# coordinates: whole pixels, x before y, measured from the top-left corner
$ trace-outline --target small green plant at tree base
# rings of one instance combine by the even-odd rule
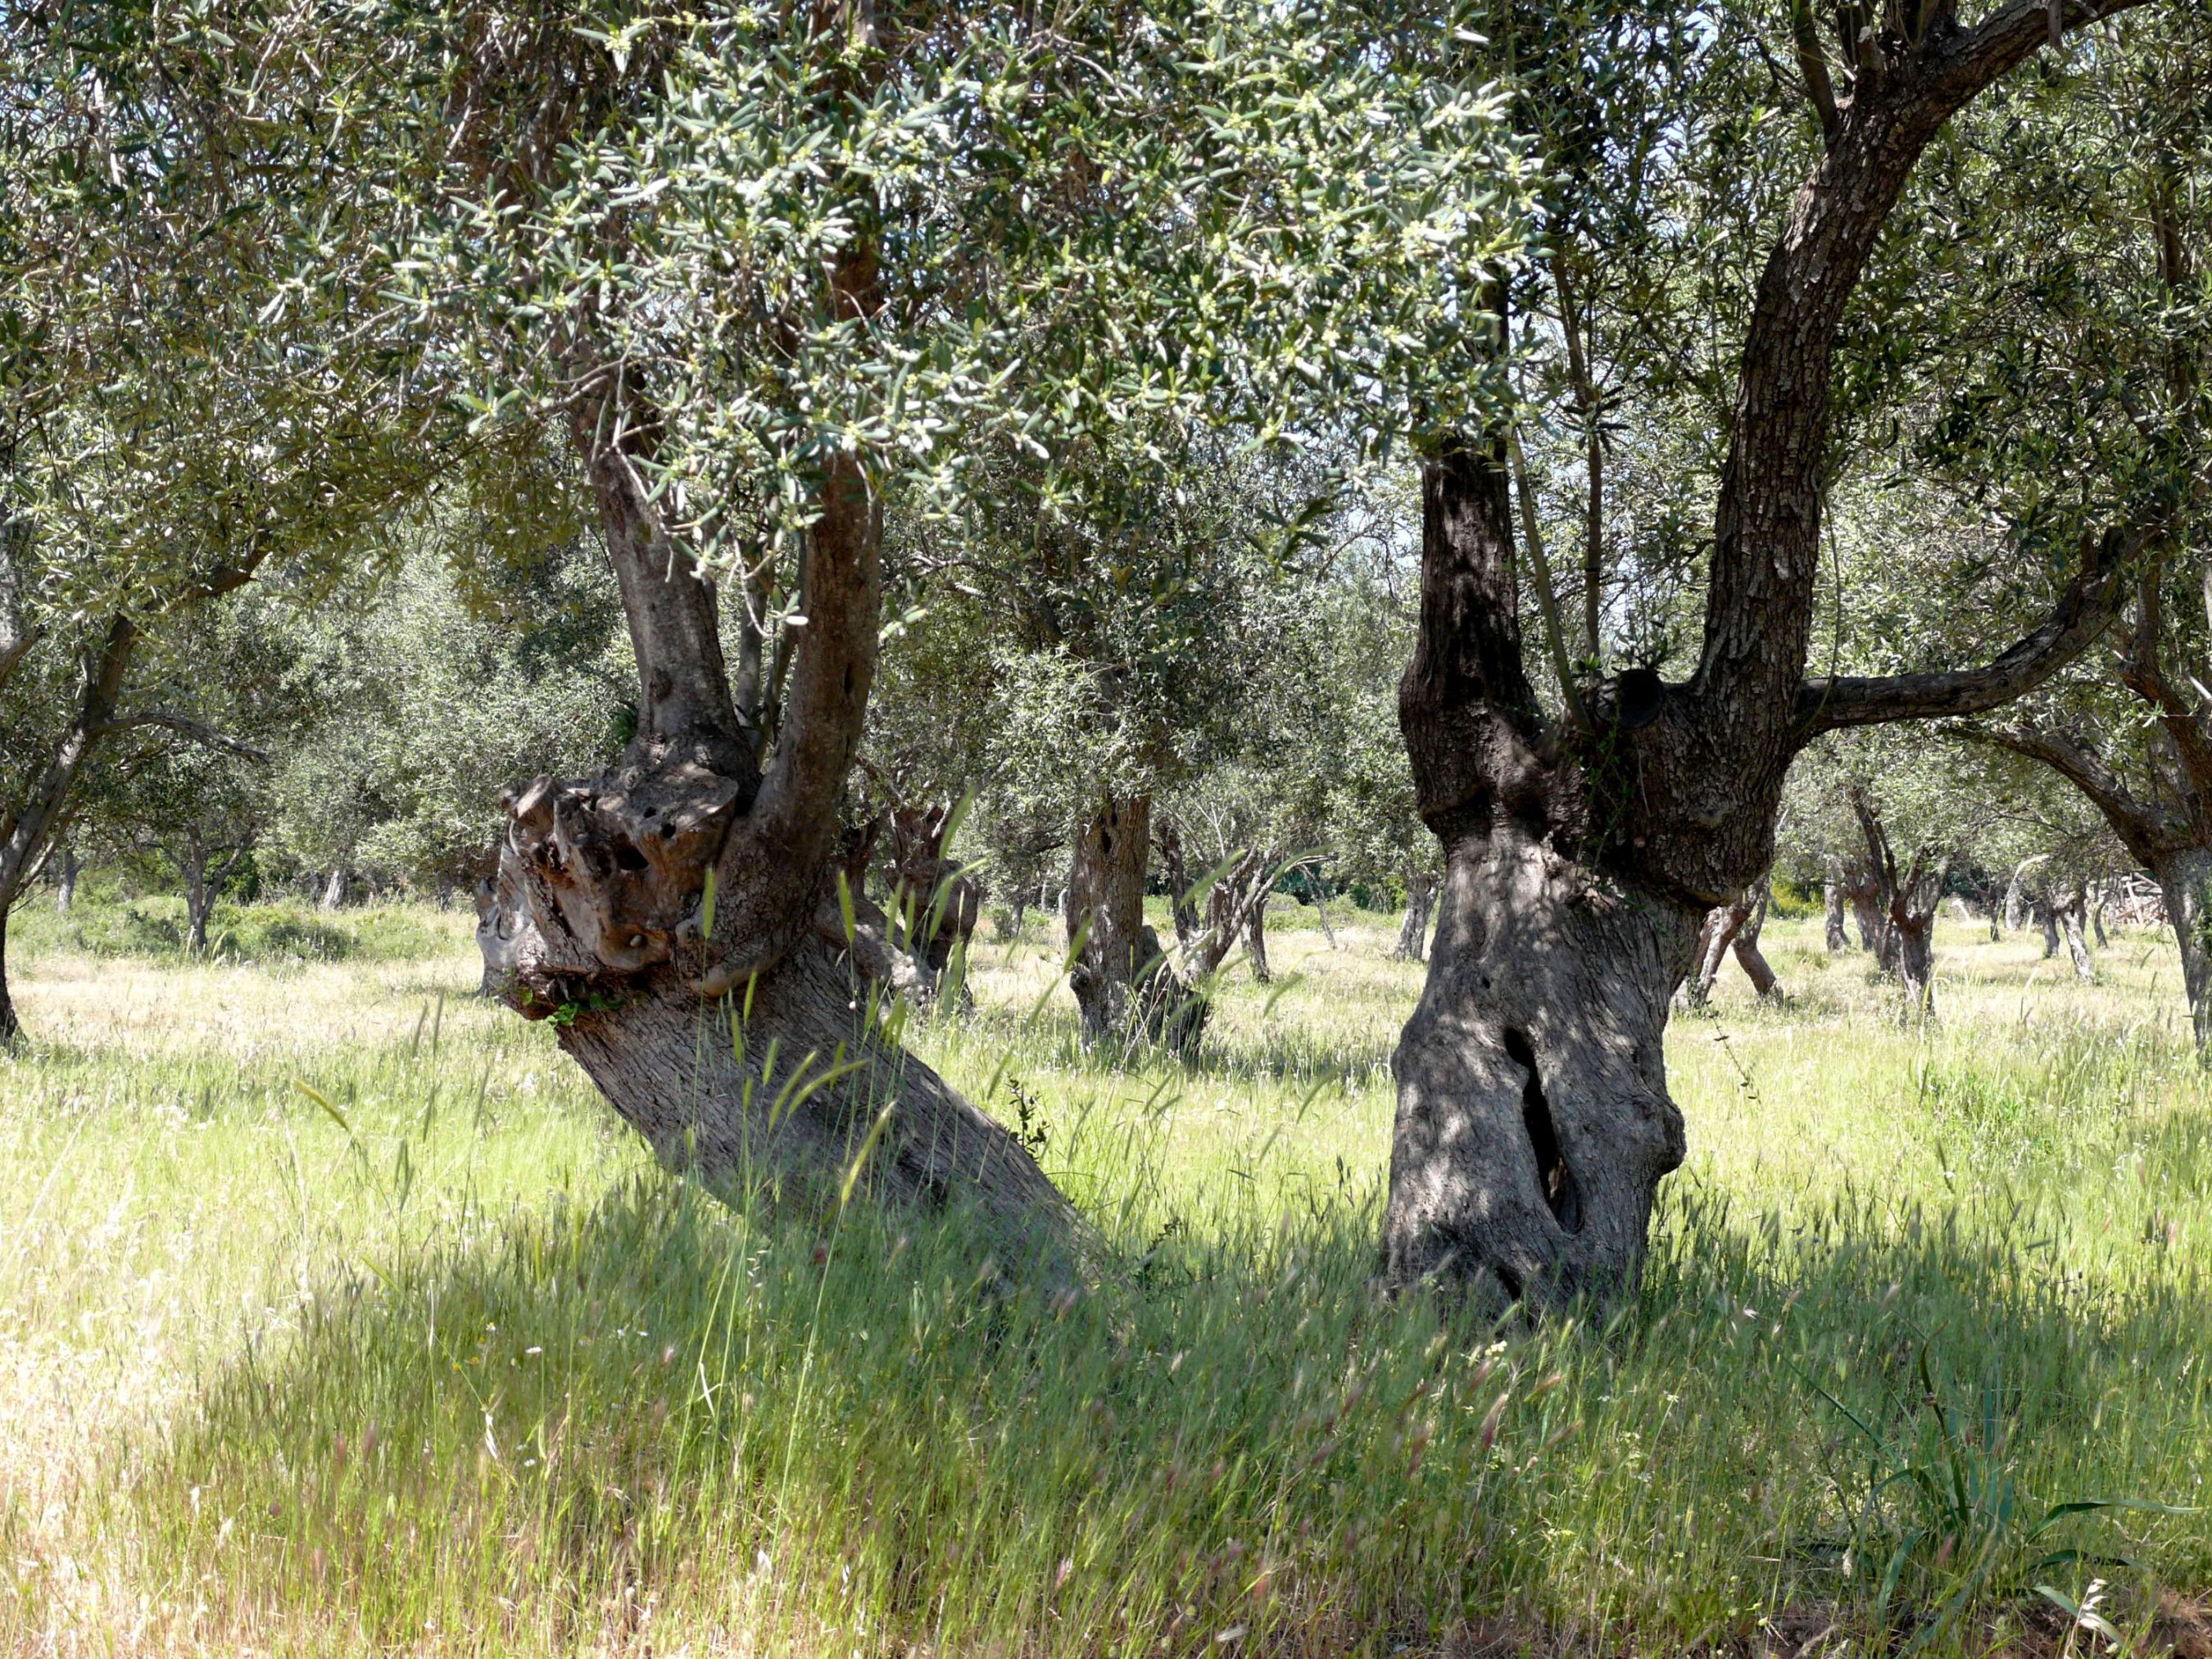
[[[1873,1615],[1880,1630],[1911,1624],[1898,1658],[1926,1650],[1942,1638],[1979,1601],[2035,1594],[2089,1628],[2118,1638],[2087,1595],[2078,1600],[2042,1581],[2057,1568],[2141,1568],[2119,1551],[2094,1552],[2074,1544],[2053,1547],[2069,1522],[2126,1510],[2177,1516],[2191,1510],[2136,1499],[2084,1498],[2039,1505],[2019,1486],[2011,1443],[2015,1425],[2001,1378],[1985,1381],[1972,1409],[1964,1408],[1923,1341],[1918,1345],[1905,1387],[1889,1386],[1878,1416],[1895,1419],[1900,1431],[1887,1433],[1816,1382],[1811,1384],[1867,1443],[1864,1468],[1842,1495],[1851,1528],[1844,1568],[1850,1577],[1861,1563],[1883,1563]]]

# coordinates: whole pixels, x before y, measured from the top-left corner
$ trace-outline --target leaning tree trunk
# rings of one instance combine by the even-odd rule
[[[1733,951],[1740,965],[1759,998],[1779,998],[1784,994],[1776,974],[1763,955],[1759,942],[1771,897],[1765,880],[1757,885],[1755,900],[1746,921],[1738,931],[1733,942]]]
[[[2212,852],[2191,844],[2165,852],[2154,866],[2166,915],[2176,936],[2196,1046],[2201,1059],[2212,1054]]]
[[[1437,884],[1436,877],[1426,869],[1418,870],[1408,876],[1406,912],[1392,959],[1400,961],[1422,962],[1426,960],[1428,932]]]
[[[1035,1248],[1061,1255],[1082,1237],[1072,1212],[1020,1141],[898,1044],[900,995],[916,978],[876,908],[840,880],[840,812],[872,683],[881,608],[881,498],[854,459],[834,453],[826,463],[799,594],[808,617],[782,684],[777,739],[763,766],[756,728],[740,714],[727,679],[714,590],[661,528],[635,451],[655,426],[647,411],[618,406],[622,381],[590,381],[575,429],[629,624],[641,692],[638,725],[621,760],[600,777],[565,783],[544,777],[511,794],[496,885],[478,896],[487,986],[527,1017],[550,1019],[562,1045],[663,1158],[725,1188],[757,1180],[832,1209],[856,1188],[894,1206],[979,1214],[1005,1267]],[[872,265],[841,264],[836,279],[866,283]]]

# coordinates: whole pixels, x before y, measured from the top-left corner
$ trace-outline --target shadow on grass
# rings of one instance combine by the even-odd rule
[[[763,1651],[1400,1653],[1501,1616],[1573,1640],[1675,1652],[1750,1644],[1763,1614],[1816,1604],[1868,1629],[1890,1553],[1904,1547],[1888,1618],[1908,1625],[1957,1589],[1968,1540],[1921,1538],[1910,1491],[1873,1487],[1884,1456],[1929,1460],[1931,1410],[1949,1395],[1995,1402],[1954,1437],[2032,1506],[2089,1496],[2174,1498],[2212,1477],[2203,1339],[2212,1303],[2197,1267],[2156,1259],[2095,1277],[2052,1261],[2048,1207],[2024,1200],[1922,1213],[1850,1193],[1793,1217],[1735,1215],[1723,1194],[1678,1183],[1666,1199],[1650,1274],[1633,1305],[1526,1325],[1373,1294],[1373,1189],[1291,1220],[1254,1213],[1224,1237],[1119,1239],[1104,1283],[1082,1295],[1017,1288],[957,1221],[917,1225],[856,1207],[827,1218],[757,1193],[729,1204],[659,1176],[352,1272],[313,1296],[295,1341],[235,1356],[206,1383],[200,1412],[118,1492],[175,1591],[238,1631],[290,1613],[362,1642],[541,1651],[714,1636]],[[2177,1583],[2212,1582],[2202,1519],[2130,1515],[2136,1553]],[[2003,1524],[1992,1535],[1976,1615],[2024,1593],[2032,1551]],[[2061,1527],[2060,1541],[2106,1547],[2097,1515]],[[2047,1569],[2077,1595],[2094,1567]]]

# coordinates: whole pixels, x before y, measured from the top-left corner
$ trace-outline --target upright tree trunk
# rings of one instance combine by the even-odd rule
[[[1137,981],[1141,971],[1158,975],[1164,956],[1156,934],[1143,921],[1143,897],[1151,834],[1151,799],[1143,795],[1106,799],[1076,837],[1065,899],[1065,923],[1073,958],[1069,979],[1089,1041],[1133,1036],[1133,1023],[1140,1021]]]
[[[944,843],[952,819],[951,805],[939,805],[923,808],[901,804],[891,810],[894,940],[915,959],[930,996],[936,996],[948,971],[957,975],[961,998],[966,997],[963,963],[981,911],[983,894],[981,884],[944,855]]]
[[[1315,900],[1318,921],[1328,950],[1334,951],[1337,947],[1337,943],[1328,912],[1328,893],[1326,878],[1316,871],[1314,876]]]
[[[1514,1297],[1553,1304],[1582,1291],[1619,1288],[1639,1265],[1656,1185],[1685,1156],[1683,1121],[1665,1089],[1663,1038],[1670,996],[1690,968],[1702,915],[1658,895],[1625,891],[1558,859],[1541,844],[1503,826],[1451,845],[1426,985],[1393,1062],[1400,1092],[1385,1225],[1386,1272],[1399,1285],[1446,1275]]]
[[[1434,874],[1424,867],[1408,875],[1406,911],[1398,940],[1391,956],[1395,961],[1425,962],[1427,952],[1427,938],[1437,883]]]
[[[58,911],[67,913],[72,909],[75,893],[82,866],[79,860],[71,848],[63,848],[57,855],[58,861],[56,905]]]
[[[12,999],[7,965],[7,936],[9,907],[0,903],[0,1052],[16,1047],[21,1036],[21,1024]]]
[[[2176,937],[2196,1046],[2201,1060],[2212,1055],[2212,851],[2191,844],[2166,849],[2154,867],[2166,915]]]
[[[2047,961],[2056,957],[2061,946],[2062,937],[2055,904],[2048,898],[2036,900],[2033,904],[2034,914],[2041,927],[2044,938],[2043,958]]]
[[[1246,927],[1247,948],[1251,962],[1255,982],[1265,985],[1272,981],[1272,973],[1267,956],[1265,921],[1271,894],[1262,891],[1252,907]]]
[[[182,860],[185,882],[188,925],[187,951],[195,956],[204,955],[207,949],[207,925],[213,902],[212,885],[208,878],[207,856],[204,851],[197,847],[191,848]]]
[[[2059,928],[2077,978],[2087,982],[2094,980],[2094,967],[2086,939],[2084,925],[2086,902],[2083,890],[2077,886],[2053,895],[2050,908]]]
[[[346,873],[344,866],[334,866],[329,872],[319,899],[319,908],[325,911],[335,911],[343,906],[346,887]]]
[[[2110,900],[2110,885],[2106,884],[2100,884],[2087,894],[2087,914],[2098,949],[2110,948],[2110,940],[2106,927],[2106,915]]]
[[[1923,909],[1900,905],[1892,930],[1894,942],[1894,969],[1903,985],[1910,1009],[1923,1015],[1933,1014],[1932,979],[1933,975],[1932,937],[1935,917],[1932,906]]]
[[[1824,881],[1822,888],[1824,909],[1826,949],[1830,955],[1843,953],[1850,948],[1846,924],[1846,911],[1840,875],[1837,874]]]

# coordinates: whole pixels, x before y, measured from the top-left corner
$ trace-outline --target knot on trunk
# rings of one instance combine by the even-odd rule
[[[694,760],[684,759],[655,769],[622,769],[588,781],[566,782],[544,776],[502,798],[508,817],[495,881],[478,889],[478,940],[485,964],[485,989],[532,1018],[586,1000],[603,983],[671,963],[689,982],[702,977],[701,923],[706,878],[742,809],[743,785]]]
[[[928,988],[881,910],[849,884],[841,894],[835,869],[815,869],[747,831],[745,786],[708,765],[686,758],[656,768],[623,768],[590,780],[566,782],[543,776],[502,798],[509,816],[494,879],[478,886],[478,942],[485,966],[483,989],[532,1019],[597,1005],[647,971],[665,964],[696,994],[717,997],[778,963],[808,934],[833,947],[865,978],[917,998]],[[714,872],[714,915],[708,915],[708,875]]]

